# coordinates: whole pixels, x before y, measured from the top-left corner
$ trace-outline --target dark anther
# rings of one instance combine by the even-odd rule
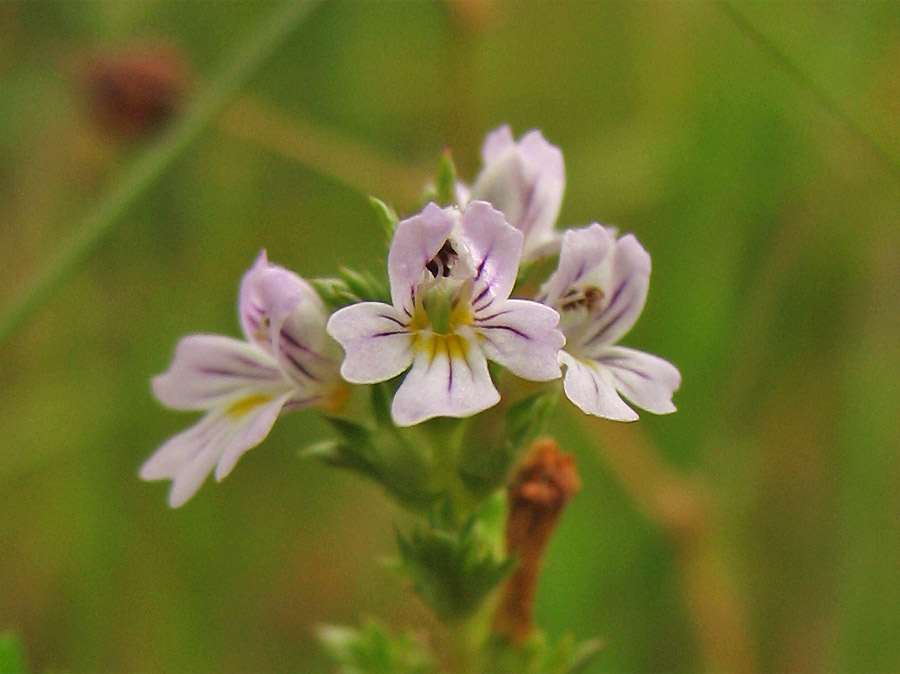
[[[426,268],[435,278],[442,277],[449,277],[454,263],[458,260],[458,255],[449,240],[446,240],[434,258],[426,264]]]
[[[604,292],[599,288],[594,286],[590,286],[581,291],[571,289],[564,295],[561,307],[564,311],[576,309],[583,306],[589,311],[593,311],[594,307],[604,298]]]

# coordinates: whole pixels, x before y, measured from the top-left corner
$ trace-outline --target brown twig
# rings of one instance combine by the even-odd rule
[[[504,587],[503,595],[495,616],[494,631],[509,638],[512,643],[521,643],[528,639],[535,630],[533,608],[537,583],[543,555],[563,510],[571,498],[581,487],[573,456],[563,454],[554,440],[545,438],[534,442],[518,468],[509,488],[509,511],[506,528],[507,552],[518,554],[518,567]]]

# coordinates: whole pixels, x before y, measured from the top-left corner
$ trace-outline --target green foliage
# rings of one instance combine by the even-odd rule
[[[456,188],[457,178],[455,166],[449,148],[445,150],[438,168],[436,183],[436,199],[439,204],[443,206],[452,205],[456,203]]]
[[[375,430],[345,418],[325,416],[337,435],[337,439],[314,444],[301,451],[301,456],[319,459],[329,465],[353,471],[376,482],[401,504],[412,510],[421,511],[426,509],[437,500],[438,494],[431,481],[431,458],[426,449],[410,441],[396,428],[382,424]]]
[[[452,621],[466,617],[482,604],[490,593],[510,574],[515,566],[514,557],[498,558],[494,528],[480,525],[481,511],[474,512],[459,530],[453,530],[440,508],[434,508],[430,524],[417,524],[407,537],[399,533],[397,537],[402,571],[412,579],[415,590],[424,603],[430,607],[442,621]],[[488,503],[488,520],[495,521],[496,504]]]
[[[422,203],[433,201],[442,206],[455,205],[457,201],[456,189],[457,177],[455,166],[449,149],[445,149],[438,167],[435,184],[427,186],[422,195],[421,199]]]
[[[338,277],[315,278],[309,281],[329,309],[334,310],[344,306],[362,301],[373,301],[390,302],[390,294],[386,280],[380,279],[370,272],[366,271],[360,272],[341,266],[338,270]]]
[[[515,463],[521,456],[530,443],[543,432],[556,406],[559,395],[558,387],[553,386],[548,389],[523,398],[511,406],[506,414],[505,429],[493,447],[483,444],[484,438],[474,438],[467,444],[459,463],[460,476],[467,489],[477,497],[491,493],[505,483]]]
[[[316,633],[321,645],[335,663],[339,665],[339,671],[346,674],[427,674],[435,670],[433,658],[424,640],[418,635],[411,633],[405,633],[397,637],[392,637],[377,621],[369,619],[359,628],[329,625],[320,627]]]
[[[385,236],[385,240],[389,244],[392,239],[399,220],[398,216],[392,207],[374,196],[369,196],[369,201],[374,210],[381,228]]]
[[[603,646],[602,639],[594,639],[578,642],[569,634],[552,644],[542,633],[538,633],[522,644],[513,644],[504,636],[492,636],[484,647],[484,671],[515,674],[577,674],[585,671],[593,662]]]
[[[7,632],[0,635],[0,674],[25,674],[27,670],[24,648],[19,638],[13,633]]]

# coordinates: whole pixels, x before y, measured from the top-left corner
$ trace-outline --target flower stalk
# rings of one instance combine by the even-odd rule
[[[451,671],[568,672],[580,667],[599,650],[598,642],[548,641],[535,626],[534,607],[542,560],[564,508],[581,486],[573,457],[562,453],[553,439],[539,439],[561,392],[586,414],[623,421],[638,419],[627,402],[658,415],[675,411],[672,396],[682,380],[676,367],[659,357],[617,345],[643,311],[649,284],[650,257],[633,236],[596,224],[559,233],[554,228],[564,189],[562,153],[534,130],[516,142],[507,126],[490,133],[482,150],[486,166],[470,187],[457,181],[451,157],[446,152],[428,203],[417,214],[401,219],[381,201],[371,200],[380,227],[390,238],[386,276],[339,267],[336,277],[308,281],[269,261],[264,251],[241,281],[238,304],[243,340],[217,335],[190,335],[179,342],[170,369],[153,380],[154,395],[170,408],[205,412],[198,423],[164,443],[140,470],[144,480],[171,479],[170,506],[180,507],[195,495],[209,474],[223,480],[244,454],[260,444],[283,412],[318,409],[330,425],[334,437],[308,446],[301,454],[367,477],[415,516],[411,526],[397,532],[398,568],[421,600],[444,625],[446,660]],[[394,637],[373,621],[361,628],[322,628],[322,641],[344,668],[354,671],[429,671],[435,659],[423,641],[407,635]],[[558,268],[539,286],[522,278],[539,274],[544,257],[558,255]],[[345,404],[358,387],[367,387],[369,405]]]

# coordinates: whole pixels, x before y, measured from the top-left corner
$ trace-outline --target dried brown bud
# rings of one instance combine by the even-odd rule
[[[184,69],[181,59],[176,51],[167,47],[156,47],[115,54],[99,55],[87,60],[81,68],[80,87],[96,125],[110,134],[127,138],[143,137],[159,131],[180,111],[186,88]]]
[[[494,621],[494,631],[507,637],[514,643],[521,643],[535,631],[533,609],[537,582],[544,553],[562,512],[571,497],[580,490],[581,486],[573,455],[563,455],[554,439],[543,438],[534,442],[519,466],[509,487],[509,511],[506,529],[507,552],[518,554],[518,567],[507,583]]]

